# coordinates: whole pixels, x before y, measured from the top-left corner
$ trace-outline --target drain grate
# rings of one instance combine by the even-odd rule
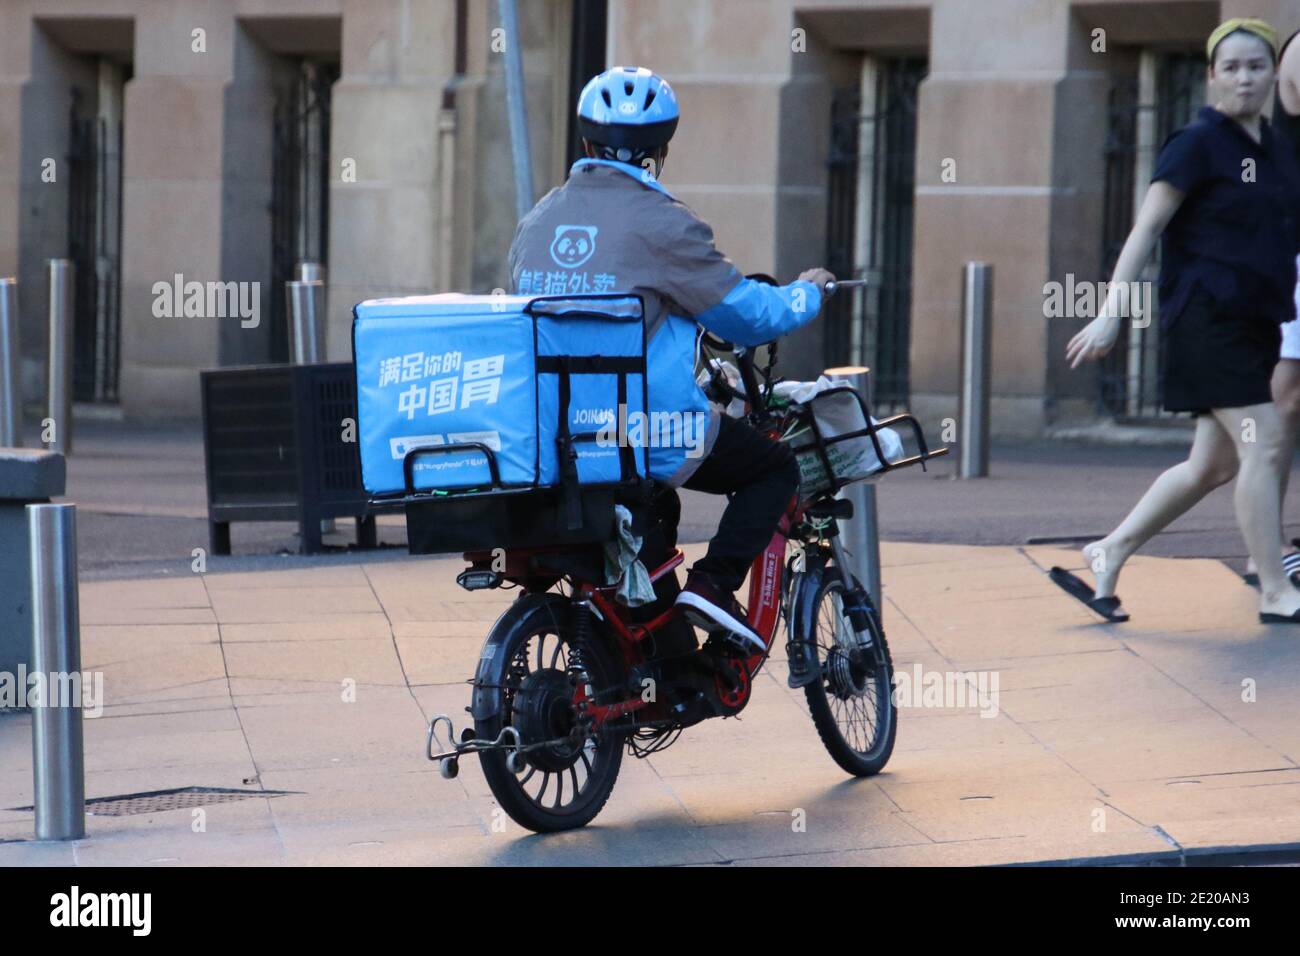
[[[214,804],[234,802],[247,799],[272,797],[294,793],[290,791],[248,790],[202,787],[187,787],[173,789],[89,799],[85,801],[87,816],[121,816],[147,814],[186,809]],[[34,806],[11,808],[16,811],[34,811]]]

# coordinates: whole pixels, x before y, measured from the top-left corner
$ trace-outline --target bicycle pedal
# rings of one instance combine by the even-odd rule
[[[729,632],[719,631],[712,633],[702,649],[709,653],[712,658],[721,665],[721,670],[733,665],[742,665],[752,657],[761,652],[751,647],[742,640]]]

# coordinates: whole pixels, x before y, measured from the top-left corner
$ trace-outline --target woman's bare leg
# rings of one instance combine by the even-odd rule
[[[1280,359],[1272,380],[1272,392],[1283,430],[1283,438],[1286,442],[1283,452],[1284,467],[1280,468],[1280,496],[1284,503],[1288,486],[1297,435],[1300,431],[1300,360],[1290,359]]]
[[[1280,499],[1283,513],[1297,434],[1300,430],[1300,360],[1282,358],[1277,364],[1271,382],[1272,396],[1283,426],[1283,438],[1289,443],[1283,452],[1284,465],[1280,470]],[[1247,562],[1247,573],[1257,572],[1257,567],[1253,558]],[[1289,550],[1283,545],[1283,553]]]
[[[1119,526],[1103,539],[1089,543],[1082,550],[1085,559],[1093,570],[1096,581],[1095,592],[1098,597],[1114,596],[1119,573],[1124,563],[1139,547],[1198,502],[1209,492],[1231,480],[1238,471],[1238,459],[1233,440],[1213,415],[1200,415],[1197,420],[1194,440],[1187,460],[1168,469],[1159,476]]]
[[[1273,402],[1235,409],[1217,409],[1212,414],[1235,444],[1240,466],[1234,496],[1237,518],[1250,553],[1258,568],[1261,596],[1260,611],[1288,615],[1300,609],[1300,591],[1291,584],[1282,567],[1281,554],[1281,472],[1287,463],[1284,458],[1291,446],[1291,440],[1285,437],[1282,421]]]

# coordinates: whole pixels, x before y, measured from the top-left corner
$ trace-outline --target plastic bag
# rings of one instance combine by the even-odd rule
[[[841,482],[866,479],[883,468],[870,436],[864,435],[842,441],[831,441],[838,436],[860,431],[867,427],[860,404],[853,393],[837,389],[851,389],[850,382],[822,376],[815,382],[780,382],[774,388],[774,395],[801,408],[803,412],[782,438],[791,444],[799,464],[801,475],[801,495],[805,498],[830,490],[836,480]],[[877,430],[876,437],[888,462],[902,457],[904,450],[901,438],[893,429],[886,428]],[[818,447],[811,420],[814,416],[827,453],[824,459]],[[827,474],[826,459],[830,461],[833,476]]]

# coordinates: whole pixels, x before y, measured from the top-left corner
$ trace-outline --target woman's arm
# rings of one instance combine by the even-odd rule
[[[1287,47],[1278,66],[1278,81],[1277,94],[1285,112],[1292,116],[1300,115],[1300,42],[1292,42]]]
[[[1086,359],[1097,359],[1108,353],[1115,341],[1126,309],[1124,300],[1131,283],[1137,281],[1158,239],[1183,202],[1186,194],[1163,181],[1157,181],[1151,185],[1141,206],[1135,223],[1121,251],[1111,281],[1108,295],[1097,317],[1072,338],[1067,347],[1066,357],[1073,369]]]

